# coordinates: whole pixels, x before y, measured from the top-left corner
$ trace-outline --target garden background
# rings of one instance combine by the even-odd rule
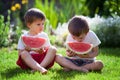
[[[0,51],[0,80],[47,80],[74,80],[72,79],[77,80],[81,79],[88,80],[98,80],[119,80],[120,78],[120,58],[119,60],[120,54],[120,1],[118,0],[8,0],[0,0]],[[105,65],[102,71],[100,72],[91,72],[87,74],[79,73],[81,72],[74,71],[67,73],[61,70],[61,67],[57,64],[51,69],[47,75],[43,76],[42,75],[38,73],[32,74],[28,71],[24,71],[19,68],[15,63],[17,59],[17,42],[19,38],[19,37],[27,28],[24,22],[24,21],[23,17],[25,12],[30,8],[32,8],[33,7],[38,8],[44,12],[47,18],[45,25],[45,32],[48,33],[50,40],[52,45],[56,46],[58,49],[58,53],[60,53],[65,56],[65,49],[64,42],[68,33],[67,28],[67,26],[69,19],[75,15],[81,15],[85,17],[89,24],[91,30],[95,32],[102,42],[100,46],[100,54],[97,58],[102,60],[103,61]]]

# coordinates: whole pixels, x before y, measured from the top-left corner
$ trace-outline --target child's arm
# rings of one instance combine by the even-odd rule
[[[20,55],[22,51],[25,51],[23,50],[18,50],[18,55]]]
[[[84,54],[78,54],[76,55],[82,58],[93,58],[97,56],[98,54],[99,47],[97,46],[95,47],[94,47],[90,53],[86,54],[82,55]]]

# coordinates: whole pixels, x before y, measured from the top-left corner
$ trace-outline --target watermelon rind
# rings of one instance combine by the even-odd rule
[[[67,42],[66,47],[68,49],[69,49],[77,54],[87,54],[92,50],[93,46],[93,44],[89,44],[90,46],[90,47],[87,51],[81,52],[76,51],[72,49],[69,45],[69,43],[75,43],[73,42]],[[77,42],[79,43],[83,43],[87,44],[89,43],[81,42]]]
[[[44,44],[41,46],[36,48],[34,47],[27,46],[29,47],[32,49],[30,50],[40,50],[38,49],[43,48],[46,42],[46,39],[42,37],[38,37],[45,40]],[[26,36],[22,36],[22,38],[24,37],[33,38],[39,38],[37,37]],[[23,40],[23,38],[22,40],[23,43],[26,47],[27,45],[25,43]],[[39,43],[38,42],[38,44],[39,44]]]

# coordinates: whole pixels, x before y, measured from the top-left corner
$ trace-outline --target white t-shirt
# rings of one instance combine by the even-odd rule
[[[88,43],[93,44],[93,48],[94,47],[98,46],[101,42],[97,36],[94,32],[90,30],[87,34],[85,38],[82,42],[84,42]],[[72,41],[73,42],[78,42],[72,38],[71,34],[70,33],[67,37],[66,42]],[[94,58],[83,58],[86,59],[96,59]],[[76,58],[81,58],[77,56],[76,56]]]
[[[42,37],[46,39],[47,40],[44,46],[47,47],[51,46],[50,41],[47,34],[44,32],[42,32],[34,36],[31,36],[32,37]],[[18,46],[17,49],[21,50],[25,49],[25,46],[21,38],[22,37],[20,37],[18,42]],[[25,33],[20,36],[30,36],[27,31],[26,33],[25,31]]]

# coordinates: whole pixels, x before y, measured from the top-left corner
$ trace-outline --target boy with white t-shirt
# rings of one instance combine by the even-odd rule
[[[96,56],[98,56],[98,52],[99,48],[98,47],[101,42],[100,41],[94,32],[90,30],[89,29],[88,23],[86,21],[82,16],[75,16],[69,21],[68,28],[70,34],[67,36],[66,43],[69,42],[85,42],[93,45],[93,46],[92,50],[88,53],[84,55],[85,54],[78,54],[66,48],[67,49],[66,51],[66,55],[69,57],[65,57],[58,55],[56,57],[56,62],[62,66],[64,70],[76,70],[84,72],[89,72],[91,70],[101,70],[103,68],[103,64],[102,61],[98,60],[96,60]]]
[[[26,13],[24,17],[25,21],[26,24],[29,29],[29,31],[21,35],[21,36],[18,42],[18,57],[19,55],[17,62],[16,62],[18,66],[19,66],[23,69],[32,69],[34,71],[38,71],[42,73],[42,74],[46,74],[47,73],[47,69],[51,68],[53,65],[55,60],[56,52],[56,48],[50,45],[50,42],[48,36],[44,31],[43,33],[44,28],[45,18],[46,18],[43,12],[38,9],[34,8],[30,8],[32,9],[29,9]],[[47,40],[45,46],[44,44],[44,48],[42,48],[35,50],[32,49],[28,46],[24,45],[24,44],[21,38],[22,36],[37,37],[42,37],[46,39]]]

